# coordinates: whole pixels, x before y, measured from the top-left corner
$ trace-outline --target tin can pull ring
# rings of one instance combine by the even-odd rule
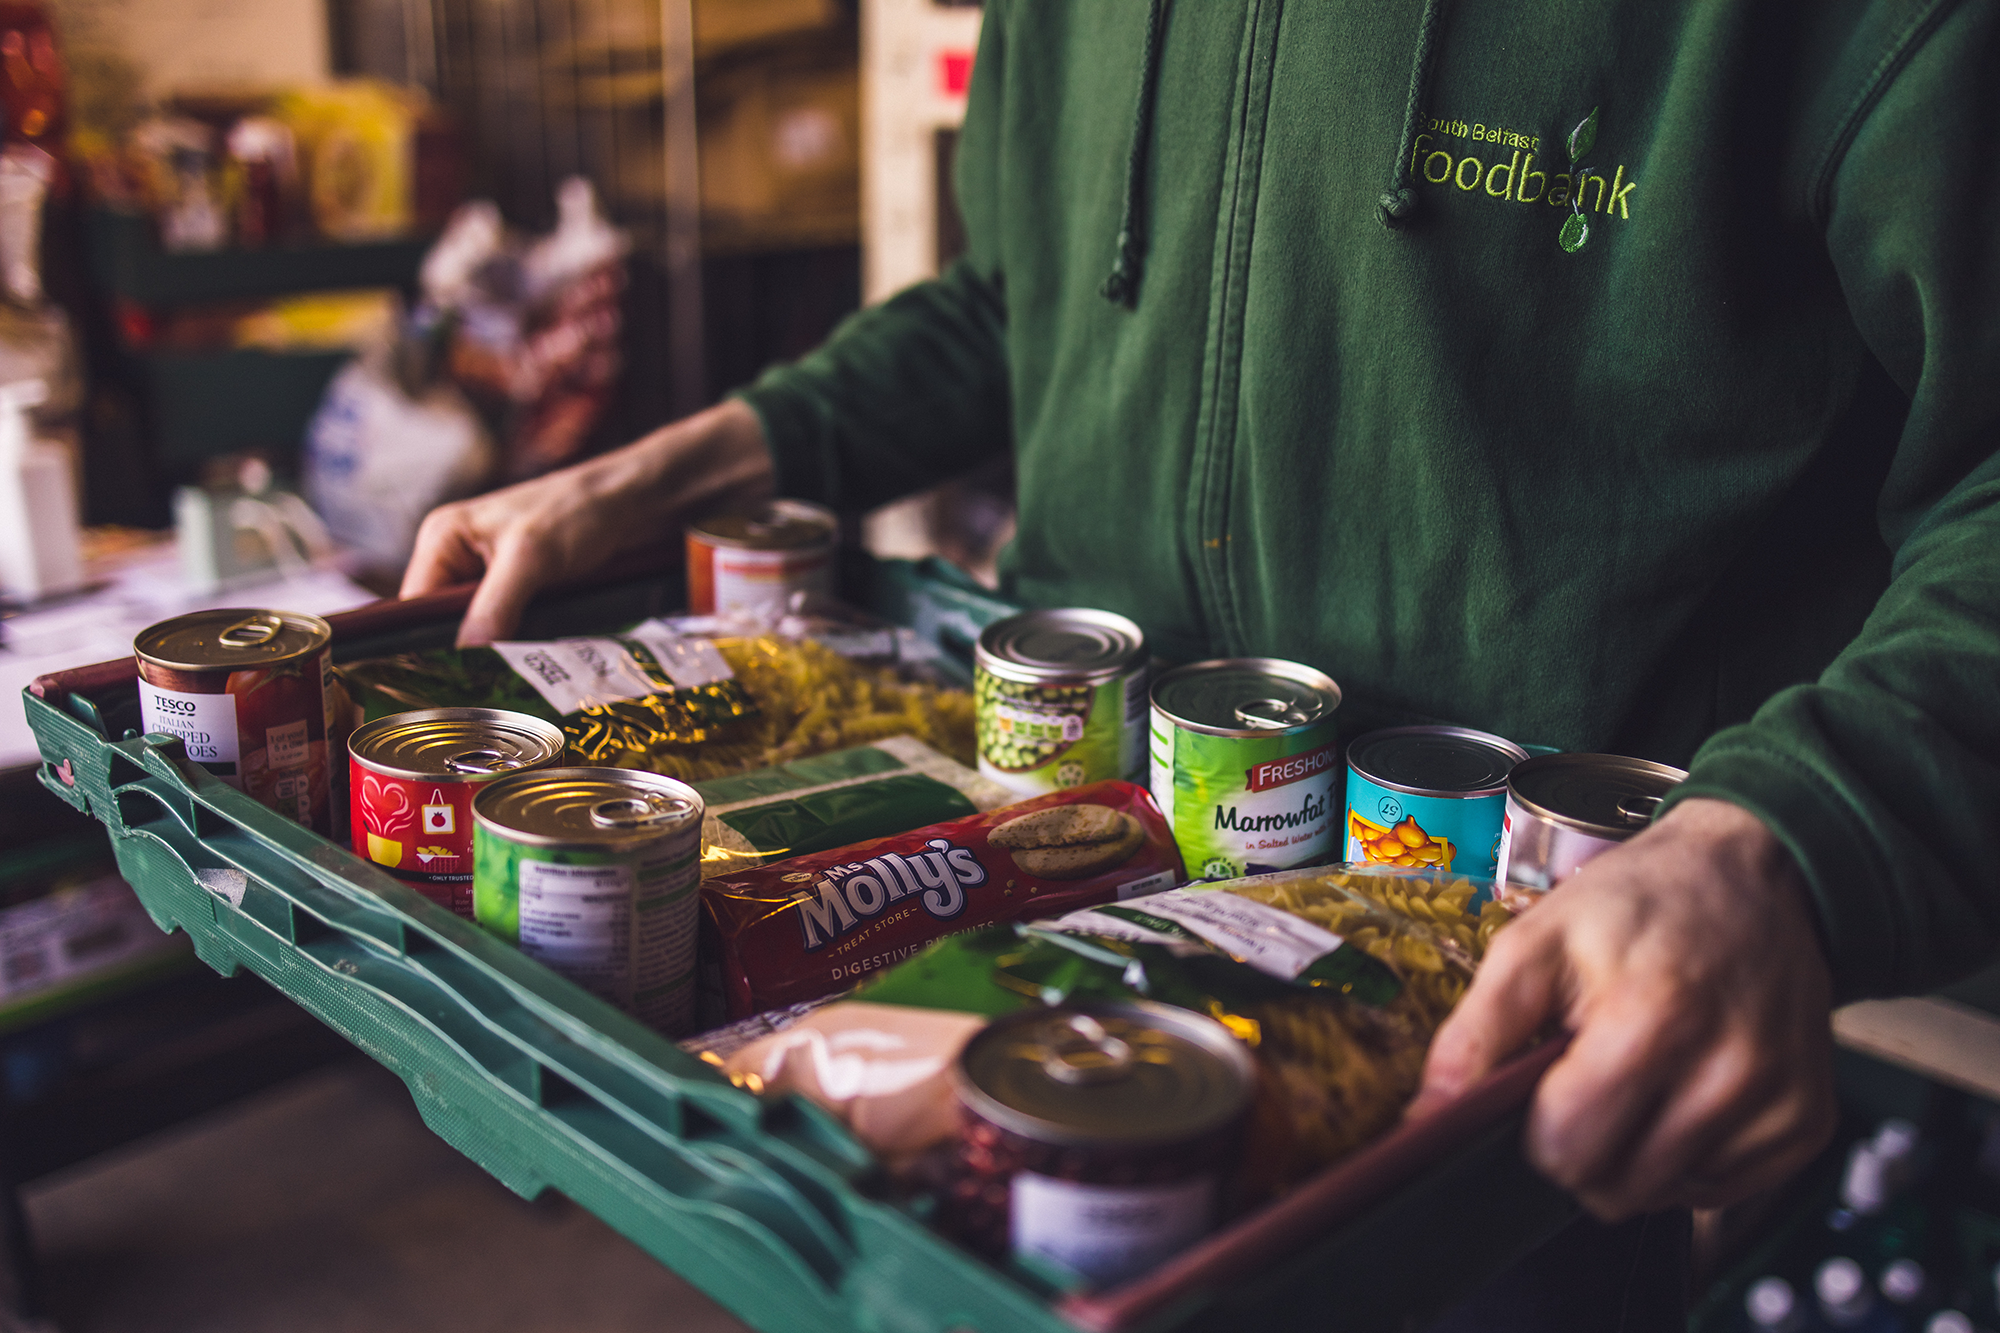
[[[489,774],[509,771],[523,767],[520,760],[491,749],[470,749],[450,756],[445,762],[445,767],[451,772],[463,774]]]
[[[1619,799],[1616,809],[1621,819],[1632,825],[1642,825],[1650,822],[1664,799],[1658,795],[1635,795]]]
[[[647,799],[636,797],[625,797],[601,801],[590,807],[590,818],[593,824],[604,828],[633,829],[650,827],[675,820],[691,808],[691,802],[679,797]]]
[[[1314,719],[1294,703],[1284,700],[1267,698],[1247,700],[1234,708],[1236,719],[1248,727],[1273,730],[1289,728],[1309,722]]]
[[[1049,1048],[1042,1062],[1044,1071],[1056,1081],[1072,1085],[1103,1082],[1122,1077],[1128,1072],[1134,1058],[1131,1046],[1108,1032],[1098,1021],[1088,1015],[1076,1014],[1069,1017],[1065,1025],[1073,1038],[1061,1040]]]
[[[265,613],[251,616],[221,631],[217,636],[217,641],[223,646],[233,648],[251,648],[261,646],[269,642],[283,630],[283,622],[279,617]]]

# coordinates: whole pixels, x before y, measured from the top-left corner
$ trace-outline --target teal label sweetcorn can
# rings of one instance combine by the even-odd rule
[[[1506,786],[1510,770],[1528,757],[1520,746],[1497,736],[1457,726],[1416,726],[1379,730],[1357,738],[1348,749],[1345,861],[1433,868],[1489,878],[1494,875],[1505,816]]]
[[[475,839],[474,916],[479,924],[593,993],[669,1034],[684,1032],[692,1023],[703,803],[695,789],[667,777],[620,769],[569,768],[538,771],[490,782],[474,798]]]
[[[1150,725],[1151,788],[1173,831],[1190,876],[1221,880],[1331,860],[1339,845],[1338,789],[1340,773],[1333,717],[1341,696],[1335,681],[1311,667],[1276,659],[1242,658],[1193,663],[1165,673],[1152,687]]]
[[[1146,763],[1147,656],[1144,635],[1132,621],[1111,613],[1085,609],[1026,611],[987,626],[975,647],[975,691],[978,761],[981,774],[1026,797],[1111,779],[1143,781]]]

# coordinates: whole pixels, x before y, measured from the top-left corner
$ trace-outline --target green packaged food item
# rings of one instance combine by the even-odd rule
[[[690,782],[702,782],[905,734],[969,765],[973,761],[973,703],[968,692],[901,678],[895,668],[851,660],[820,642],[774,634],[712,637],[681,622],[650,620],[618,635],[533,642],[502,642],[486,648],[408,653],[337,666],[336,679],[359,710],[358,723],[417,708],[486,707],[529,714],[562,725],[573,763],[649,770]]]
[[[858,991],[856,1000],[998,1015],[1039,1004],[1143,998],[1188,1008],[1215,1018],[1253,1049],[1262,1073],[1250,1134],[1258,1149],[1248,1156],[1240,1185],[1250,1199],[1274,1194],[1388,1129],[1416,1089],[1430,1038],[1468,983],[1495,926],[1465,909],[1480,885],[1461,876],[1399,875],[1337,869],[1294,871],[1149,895],[1024,925],[995,927],[942,941]]]
[[[704,875],[739,869],[788,856],[827,850],[949,820],[1014,801],[1014,794],[909,736],[898,736],[735,776],[695,783],[708,805],[704,833]]]

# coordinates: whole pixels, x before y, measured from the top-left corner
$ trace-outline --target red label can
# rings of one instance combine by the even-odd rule
[[[334,721],[329,626],[319,617],[267,610],[219,609],[187,614],[149,627],[135,638],[143,730],[178,736],[191,760],[266,805],[323,834],[331,832],[331,788],[327,741]]]
[[[772,614],[786,611],[795,592],[832,596],[839,523],[832,511],[802,501],[776,499],[754,513],[722,515],[690,525],[687,532],[688,603],[691,614]]]
[[[446,708],[411,711],[379,719],[356,730],[349,740],[352,849],[464,918],[473,919],[473,797],[484,783],[504,775],[560,765],[564,757],[565,733],[551,723],[523,714],[490,709]]]

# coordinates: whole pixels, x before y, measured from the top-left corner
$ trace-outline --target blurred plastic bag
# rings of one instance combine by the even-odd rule
[[[391,350],[382,347],[355,359],[334,377],[307,431],[303,469],[307,497],[336,541],[355,550],[372,570],[398,571],[408,562],[422,518],[439,503],[477,492],[492,472],[493,448],[485,428],[457,389],[447,382],[431,383],[412,396],[390,372]]]

